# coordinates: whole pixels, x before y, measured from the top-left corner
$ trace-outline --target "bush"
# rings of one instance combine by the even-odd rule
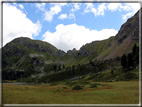
[[[67,87],[63,87],[63,89],[67,89]]]
[[[91,88],[94,88],[98,86],[95,84],[91,84]]]
[[[82,89],[82,87],[78,85],[77,85],[73,87],[73,90],[78,90]]]
[[[125,74],[125,79],[131,80],[129,79],[135,79],[136,74],[131,72],[129,72]]]

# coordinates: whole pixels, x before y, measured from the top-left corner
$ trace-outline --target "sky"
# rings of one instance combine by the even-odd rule
[[[75,48],[79,50],[81,46],[86,44],[87,43],[91,43],[92,41],[108,39],[109,37],[114,36],[117,34],[122,24],[126,22],[128,18],[132,17],[140,8],[140,4],[138,3],[3,3],[3,46],[4,46],[9,42],[18,37],[28,37],[35,40],[40,40],[45,41],[51,44],[57,48],[62,50],[66,52]]]

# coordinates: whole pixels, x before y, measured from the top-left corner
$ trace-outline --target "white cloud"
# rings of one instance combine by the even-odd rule
[[[70,19],[74,19],[75,21],[75,17],[74,13],[70,13],[67,17],[67,14],[62,14],[57,18],[62,20],[64,19],[68,19],[66,18]]]
[[[60,9],[68,3],[52,3],[50,4],[54,6],[50,8],[50,11],[45,11],[44,16],[44,20],[51,22],[53,18],[54,15],[59,13],[59,11],[60,13],[62,9]]]
[[[127,11],[132,11],[133,13],[137,12],[140,8],[140,4],[138,3],[109,3],[107,6],[108,10],[115,11],[117,10],[122,11],[120,10]]]
[[[35,5],[39,10],[44,11],[45,9],[45,5],[47,4],[43,3],[35,3]]]
[[[128,17],[132,16],[133,14],[134,13],[130,12],[124,15],[122,15],[122,19],[125,21]]]
[[[75,19],[75,17],[74,13],[70,13],[68,17],[70,19]]]
[[[74,12],[80,9],[80,7],[81,3],[74,3],[74,8],[73,8],[69,11]]]
[[[124,22],[129,18],[135,14],[140,8],[140,4],[138,3],[126,3],[121,7],[124,11],[128,11],[129,12],[123,15],[122,14],[122,18]]]
[[[15,6],[13,6],[9,4],[4,3],[3,6],[3,46],[7,43],[14,39],[14,38],[21,37],[21,36],[25,37],[34,38],[32,37],[38,35],[41,30],[41,25],[39,21],[38,21],[35,23],[34,23],[29,19],[27,18],[25,13],[24,13]]]
[[[140,3],[125,3],[125,9],[123,6],[124,10],[131,11],[134,13],[136,13],[140,8]]]
[[[51,11],[46,11],[44,15],[44,20],[51,22],[53,18],[54,15],[59,13],[61,11],[61,7],[57,6],[53,6],[55,7],[51,7],[50,10]]]
[[[102,15],[103,17],[104,13],[104,9],[105,11],[106,9],[105,3],[103,3],[99,5],[97,9],[98,9],[97,15],[99,16]]]
[[[87,43],[89,43],[96,40],[101,40],[109,38],[111,36],[115,36],[118,31],[117,31],[113,29],[102,29],[101,31],[95,30],[91,30],[87,28],[83,27],[85,26],[80,26],[76,24],[72,24],[68,25],[58,24],[60,25],[57,25],[55,29],[57,30],[53,33],[48,31],[41,37],[45,38],[42,40],[50,43],[57,47],[59,49],[63,49],[61,50],[67,51],[67,50],[75,48],[78,49],[83,45]]]
[[[84,10],[84,13],[88,13],[93,11],[92,10],[98,11],[93,7],[95,6],[91,3],[85,3],[86,7]]]
[[[122,15],[122,19],[125,21],[130,17],[134,15],[140,8],[140,4],[138,3],[103,3],[97,6],[93,5],[95,4],[89,3],[85,3],[86,7],[84,10],[84,13],[88,13],[90,12],[94,13],[95,17],[100,16],[106,15],[104,13],[105,10],[114,12],[115,11],[119,10],[120,11],[124,11],[128,13]]]
[[[64,19],[68,18],[67,17],[67,14],[61,14],[58,18],[63,20]]]
[[[84,11],[84,13],[86,13],[93,12],[96,18],[98,16],[103,16],[104,14],[104,10],[106,10],[106,8],[105,3],[103,3],[99,5],[98,4],[98,8],[94,8],[96,7],[91,3],[85,3],[86,7],[87,6]]]
[[[56,6],[61,6],[59,7],[67,5],[67,3],[50,3],[51,5]]]
[[[24,9],[24,6],[21,4],[19,4],[19,7],[22,9]]]
[[[122,10],[127,12],[127,13],[122,15],[122,19],[125,21],[136,13],[140,8],[140,4],[138,3],[109,3],[107,6],[108,10],[115,11],[117,10],[122,11]]]
[[[118,8],[122,6],[121,3],[109,3],[107,7],[109,11],[110,9],[112,12],[117,10]],[[120,8],[119,11],[121,11]]]

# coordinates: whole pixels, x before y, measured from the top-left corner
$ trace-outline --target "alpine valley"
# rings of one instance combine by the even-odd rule
[[[67,53],[63,51],[58,49],[51,44],[38,40],[33,40],[29,38],[24,37],[20,37],[13,40],[5,45],[2,49],[2,78],[3,82],[10,80],[13,80],[17,82],[46,82],[44,83],[50,82],[68,80],[73,80],[83,78],[88,75],[90,75],[90,79],[94,79],[94,81],[116,81],[123,80],[138,79],[138,75],[130,71],[134,71],[139,68],[139,39],[139,11],[135,15],[127,20],[121,27],[117,34],[105,40],[99,41],[93,41],[84,45],[78,50],[75,49],[67,51]],[[101,75],[107,71],[111,72],[110,75]],[[126,60],[125,64],[123,59],[125,56],[127,60]],[[130,58],[133,63],[130,63]],[[121,74],[126,73],[123,75]]]

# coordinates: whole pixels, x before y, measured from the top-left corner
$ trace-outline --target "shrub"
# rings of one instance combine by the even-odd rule
[[[75,86],[71,89],[75,90],[79,90],[83,88],[82,87],[78,85]]]
[[[91,88],[94,88],[98,86],[95,84],[91,84]]]
[[[63,89],[67,89],[67,87],[63,87]]]
[[[131,80],[129,79],[135,79],[136,74],[131,72],[129,72],[125,74],[125,79]]]

